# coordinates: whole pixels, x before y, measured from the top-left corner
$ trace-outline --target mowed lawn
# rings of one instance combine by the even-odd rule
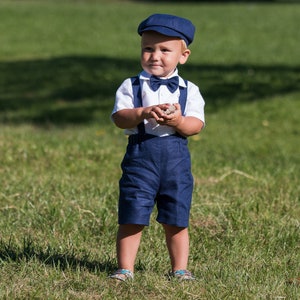
[[[299,183],[300,85],[300,47],[299,18],[300,8],[298,4],[245,3],[215,4],[190,2],[110,1],[0,1],[0,277],[0,299],[300,299],[300,216]],[[191,46],[192,54],[186,65],[180,67],[180,75],[198,85],[206,101],[206,127],[201,134],[189,139],[195,184],[190,226],[191,247],[189,269],[198,277],[196,282],[179,283],[166,277],[170,266],[162,228],[155,220],[155,210],[149,228],[145,229],[136,264],[135,280],[127,285],[106,278],[116,267],[115,239],[117,226],[118,181],[121,173],[120,166],[127,140],[122,131],[114,126],[110,119],[116,89],[124,79],[139,73],[140,38],[136,31],[139,21],[156,12],[176,14],[191,19],[197,28],[195,40]]]

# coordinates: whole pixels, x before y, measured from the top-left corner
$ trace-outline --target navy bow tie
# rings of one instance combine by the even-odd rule
[[[151,76],[150,81],[150,86],[153,91],[156,91],[162,85],[166,85],[170,92],[173,93],[175,92],[178,87],[179,83],[179,79],[178,76],[175,76],[168,79],[161,79],[155,76]]]

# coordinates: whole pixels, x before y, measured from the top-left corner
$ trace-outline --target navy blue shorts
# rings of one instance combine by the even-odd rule
[[[137,135],[129,137],[129,142],[127,146],[127,150],[121,165],[123,173],[119,183],[120,189],[118,217],[119,224],[130,224],[149,225],[150,216],[156,203],[158,211],[157,222],[180,227],[188,227],[193,188],[193,178],[191,172],[191,164],[190,155],[187,144],[187,139],[175,135],[164,137],[157,137],[147,134],[143,140],[139,140]]]

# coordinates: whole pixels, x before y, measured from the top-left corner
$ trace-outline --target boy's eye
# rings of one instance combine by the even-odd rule
[[[150,47],[145,47],[142,49],[146,52],[151,52],[154,50]]]

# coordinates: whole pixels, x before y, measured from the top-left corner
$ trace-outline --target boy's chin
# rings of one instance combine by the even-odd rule
[[[148,70],[144,70],[148,73],[154,76],[159,77],[166,77],[170,76],[173,72],[168,73],[162,72],[158,70],[155,70],[152,69]]]

